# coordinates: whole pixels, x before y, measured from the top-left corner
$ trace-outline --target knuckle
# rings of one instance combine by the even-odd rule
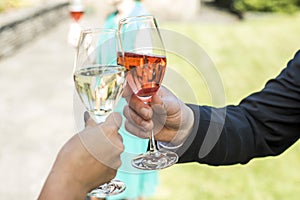
[[[122,164],[121,158],[120,160],[119,158],[116,162],[116,168],[119,168]]]
[[[150,134],[149,136],[149,133],[144,131],[145,130],[140,130],[138,136],[141,138],[145,138],[143,139],[149,138]]]
[[[142,126],[143,119],[140,117],[136,115],[133,115],[133,119],[136,124],[140,126],[141,124]]]
[[[129,118],[130,117],[129,112],[130,109],[128,105],[126,105],[123,110],[123,113],[126,118]]]

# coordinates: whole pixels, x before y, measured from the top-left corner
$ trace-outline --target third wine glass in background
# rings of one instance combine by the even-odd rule
[[[72,0],[70,3],[69,10],[71,17],[75,22],[79,22],[79,21],[82,17],[84,13],[84,6],[82,0]]]
[[[70,3],[69,7],[69,11],[71,19],[71,21],[68,33],[68,43],[73,47],[77,48],[79,38],[81,29],[81,25],[80,24],[82,16],[83,18],[84,12],[84,7],[83,0],[71,0]]]

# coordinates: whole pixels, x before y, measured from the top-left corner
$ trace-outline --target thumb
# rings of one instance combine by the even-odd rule
[[[155,112],[157,114],[165,114],[166,112],[164,103],[164,99],[157,93],[158,94],[153,95],[151,102],[151,107],[154,113]]]
[[[91,126],[92,127],[97,125],[97,124],[90,116],[88,111],[85,111],[84,113],[84,117],[85,127],[87,127]]]
[[[126,83],[126,84],[123,91],[122,96],[123,97],[127,100],[129,97],[130,99],[130,97],[133,93],[133,92],[128,83]]]
[[[113,113],[112,113],[107,117],[105,122],[100,125],[106,136],[113,144],[121,150],[123,151],[124,149],[123,141],[121,136],[122,135],[118,134],[118,131],[121,126],[122,122],[122,118],[120,114],[115,112]]]
[[[122,118],[120,114],[115,112],[114,112],[112,113],[107,117],[105,121],[104,126],[107,126],[111,128],[115,129],[116,132],[121,126],[122,122]]]
[[[151,105],[163,105],[163,101],[161,97],[157,94],[155,94],[154,96],[153,94],[151,101]]]
[[[152,98],[151,105],[154,104],[163,105],[165,100],[165,98],[169,96],[169,92],[164,86],[160,86],[159,90],[154,94]]]

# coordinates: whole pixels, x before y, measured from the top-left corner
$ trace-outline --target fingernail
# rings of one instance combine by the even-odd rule
[[[84,118],[85,124],[87,121],[90,117],[89,113],[86,111],[84,113]]]

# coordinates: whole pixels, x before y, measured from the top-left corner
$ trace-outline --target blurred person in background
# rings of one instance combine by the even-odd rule
[[[114,7],[114,11],[110,14],[107,17],[105,22],[103,26],[106,28],[108,28],[117,29],[119,20],[128,17],[143,15],[146,15],[150,14],[142,2],[142,0],[106,0]]]
[[[132,160],[127,156],[139,155],[147,150],[149,140],[136,137],[126,131],[124,127],[121,127],[119,131],[123,138],[123,142],[125,147],[123,158],[121,155],[122,162],[123,164],[120,168],[117,173],[116,179],[122,180],[126,185],[126,190],[120,194],[108,197],[105,199],[137,199],[141,200],[144,197],[148,197],[154,194],[156,188],[158,184],[158,175],[157,171],[143,171],[134,169],[128,161]],[[119,20],[126,17],[145,15],[149,14],[149,13],[140,0],[108,0],[109,3],[112,4],[115,9],[112,13],[107,16],[106,20],[103,25],[103,28],[117,29]],[[122,98],[119,102],[115,109],[116,112],[122,113],[123,109],[126,104],[126,100]],[[129,163],[126,165],[125,163]]]

